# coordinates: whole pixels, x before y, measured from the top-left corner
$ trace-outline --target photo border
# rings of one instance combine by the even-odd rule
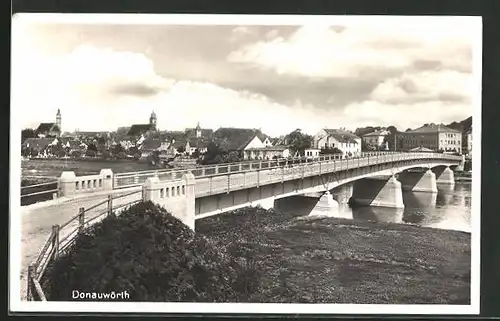
[[[415,315],[434,314],[466,315],[479,313],[480,253],[481,220],[480,215],[471,215],[471,306],[451,305],[410,305],[342,304],[285,304],[263,303],[158,303],[134,302],[136,313],[236,313],[249,314],[253,313],[266,314],[284,313],[289,314],[328,314],[332,313],[349,314],[354,311],[358,314],[411,314]],[[11,214],[20,211],[20,151],[21,141],[19,135],[10,135],[10,232],[10,251],[9,266],[11,273],[9,285],[11,310],[26,312],[86,312],[90,310],[97,312],[123,313],[130,302],[22,302],[13,299],[19,295],[21,285],[19,280],[20,264],[16,254],[20,254],[20,238],[12,235],[20,236],[20,216]],[[473,135],[474,143],[473,156],[472,207],[472,213],[481,213],[481,147],[481,117],[482,37],[477,37],[473,57],[474,96],[473,103]],[[168,24],[178,24],[188,16],[192,16],[196,24],[205,24],[209,20],[218,24],[237,25],[251,24],[249,20],[256,20],[261,16],[224,15],[224,24],[219,15],[172,15],[149,15],[145,17],[149,23],[154,20],[153,16],[158,16],[162,19],[169,18]],[[274,19],[269,25],[288,24],[298,25],[297,20],[309,19],[315,23],[328,23],[332,16],[265,16],[264,19]],[[21,128],[17,120],[21,117],[19,110],[14,107],[16,102],[11,100],[11,132],[19,132]],[[361,16],[363,23],[374,20],[408,19],[408,17],[392,17]],[[482,25],[480,17],[459,17],[475,23],[481,34]],[[64,18],[55,18],[63,22],[75,23],[79,20],[64,13]],[[347,22],[357,16],[336,16],[339,20],[330,23],[337,23]],[[12,17],[14,30],[16,21],[29,14],[17,14]],[[133,19],[127,17],[127,25],[133,24],[139,15],[133,14]],[[61,16],[46,13],[42,19]],[[457,19],[457,17],[438,17],[442,19]],[[101,306],[109,304],[113,306],[108,309]],[[193,310],[193,304],[200,308]],[[93,15],[94,25],[97,16]],[[266,23],[259,22],[255,25],[262,25]],[[101,308],[93,310],[94,305]],[[61,306],[68,304],[69,309]],[[236,21],[230,23],[232,17]],[[138,305],[144,306],[137,310]],[[424,17],[432,19],[437,17]]]

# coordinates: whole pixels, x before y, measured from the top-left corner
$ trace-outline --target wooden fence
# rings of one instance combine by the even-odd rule
[[[46,301],[47,299],[42,286],[45,273],[49,264],[70,248],[74,243],[78,235],[84,232],[88,227],[97,222],[99,218],[103,219],[118,210],[139,202],[143,198],[123,204],[117,206],[113,206],[113,201],[122,198],[138,193],[142,193],[142,191],[135,191],[115,197],[110,194],[107,199],[88,208],[80,207],[79,213],[61,225],[53,225],[51,233],[36,259],[28,266],[27,289],[27,301]],[[94,216],[90,217],[89,212],[107,203],[107,209]]]

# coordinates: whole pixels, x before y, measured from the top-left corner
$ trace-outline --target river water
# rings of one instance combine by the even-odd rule
[[[382,207],[371,207],[367,206],[357,207],[352,207],[347,203],[352,194],[352,184],[346,184],[331,191],[333,196],[339,203],[339,213],[333,216],[352,219],[409,224],[437,228],[470,232],[471,220],[471,182],[456,182],[454,186],[438,185],[438,193],[413,192],[403,191],[403,201],[405,205],[405,209],[398,209]],[[309,214],[317,202],[318,198],[302,196],[296,196],[277,201],[275,207],[280,210],[289,212],[297,216],[305,216]]]

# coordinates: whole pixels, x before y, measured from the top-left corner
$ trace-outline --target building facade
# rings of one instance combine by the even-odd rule
[[[463,137],[462,148],[463,154],[470,156],[472,152],[472,128],[470,128],[470,129],[463,133]]]
[[[336,148],[341,151],[343,156],[355,156],[360,155],[361,151],[361,138],[350,132],[345,130],[339,129],[321,129],[313,138],[313,147],[319,149],[331,149]]]
[[[387,144],[383,144],[386,138],[390,133],[390,132],[386,130],[381,130],[383,131],[376,131],[371,133],[365,134],[362,138],[363,142],[368,145],[374,146],[378,149],[383,148],[388,148]]]
[[[447,127],[443,125],[429,124],[413,130],[402,133],[400,133],[402,146],[400,147],[404,150],[410,150],[418,147],[422,147],[436,151],[451,152],[462,153],[462,136],[461,132]]]

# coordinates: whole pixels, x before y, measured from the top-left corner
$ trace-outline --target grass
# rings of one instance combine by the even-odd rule
[[[251,224],[254,214],[247,218],[244,210],[237,213],[207,218],[197,222],[197,231],[212,239],[221,247],[228,243],[253,244],[252,258],[263,271],[262,290],[248,297],[248,302],[329,303],[391,304],[470,304],[470,235],[466,233],[404,225],[331,218],[310,219],[292,218],[285,220],[283,214],[275,213],[278,218],[276,224]],[[258,210],[265,220],[270,220],[273,213]]]
[[[81,235],[70,249],[48,268],[47,275],[52,276],[43,282],[50,300],[68,300],[72,288],[86,291],[129,290],[134,301],[305,303],[410,304],[470,304],[470,234],[464,232],[425,228],[409,225],[330,218],[296,217],[289,213],[259,208],[244,208],[228,213],[197,220],[195,234],[165,211],[150,202],[133,205],[118,217],[110,216]]]

